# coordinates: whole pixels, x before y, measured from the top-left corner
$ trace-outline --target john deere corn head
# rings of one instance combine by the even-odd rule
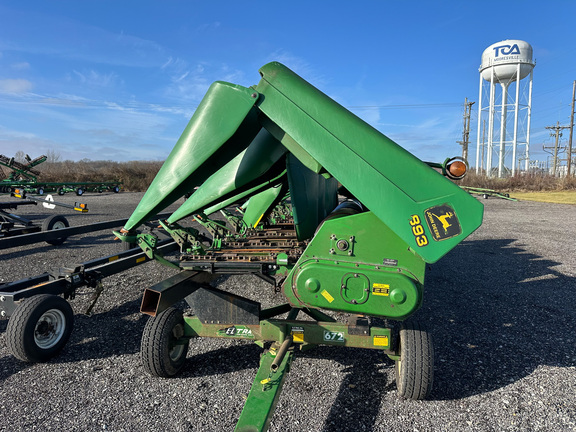
[[[432,388],[433,350],[430,336],[422,326],[410,318],[422,304],[425,264],[437,261],[481,225],[483,205],[444,176],[456,178],[463,176],[466,164],[456,159],[437,164],[422,162],[279,63],[269,63],[260,69],[260,84],[250,88],[217,81],[209,89],[177,144],[121,232],[115,233],[125,242],[138,243],[148,256],[183,271],[144,292],[141,311],[152,316],[144,330],[141,353],[146,371],[163,378],[175,375],[183,368],[190,342],[196,337],[236,338],[250,340],[264,348],[259,370],[236,429],[263,430],[267,427],[294,351],[322,344],[380,350],[395,361],[398,393],[405,398],[424,399]],[[214,287],[218,275],[254,274],[282,293],[284,303],[264,310],[256,299],[249,299]],[[191,196],[168,218],[159,222],[181,248],[178,261],[164,257],[156,249],[156,236],[138,232],[139,225],[192,190]],[[184,298],[189,306],[186,313],[173,306]],[[197,230],[182,220],[195,217]],[[390,325],[374,326],[374,317]]]

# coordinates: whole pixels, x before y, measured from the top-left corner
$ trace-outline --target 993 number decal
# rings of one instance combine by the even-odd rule
[[[428,245],[428,239],[424,231],[421,221],[420,217],[417,215],[413,215],[411,221],[410,219],[410,224],[412,228],[412,232],[415,237],[416,242],[419,247],[422,247]]]

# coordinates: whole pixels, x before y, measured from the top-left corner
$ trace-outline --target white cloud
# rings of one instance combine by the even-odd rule
[[[111,86],[116,82],[118,77],[115,73],[101,73],[94,70],[90,70],[81,72],[73,69],[73,73],[77,80],[78,80],[83,84],[96,87],[107,87]]]
[[[0,93],[14,93],[16,94],[29,92],[33,86],[31,82],[25,79],[5,79],[0,81]]]
[[[20,63],[15,63],[9,66],[14,70],[21,71],[30,69],[30,64],[27,62],[18,62]]]

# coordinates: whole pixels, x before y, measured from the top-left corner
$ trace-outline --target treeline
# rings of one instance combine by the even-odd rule
[[[466,177],[458,182],[459,185],[473,187],[490,189],[505,192],[530,192],[549,191],[576,190],[576,177],[557,177],[546,174],[517,174],[514,176],[505,178],[487,177],[483,175],[477,175],[472,169],[467,173]]]
[[[90,182],[121,181],[123,190],[136,192],[146,190],[162,165],[164,161],[136,161],[124,162],[83,160],[79,161],[49,161],[35,167],[41,173],[37,180],[44,182]],[[535,174],[518,174],[512,177],[499,179],[495,177],[489,178],[483,175],[477,175],[472,168],[463,180],[458,181],[457,185],[491,189],[504,192],[521,191],[543,191],[576,190],[576,177],[556,177],[539,173]]]

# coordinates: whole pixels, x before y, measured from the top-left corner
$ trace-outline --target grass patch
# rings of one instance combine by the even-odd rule
[[[532,201],[551,203],[566,204],[571,204],[576,205],[576,191],[572,190],[570,191],[557,191],[535,192],[514,192],[510,193],[510,196],[519,200]]]

